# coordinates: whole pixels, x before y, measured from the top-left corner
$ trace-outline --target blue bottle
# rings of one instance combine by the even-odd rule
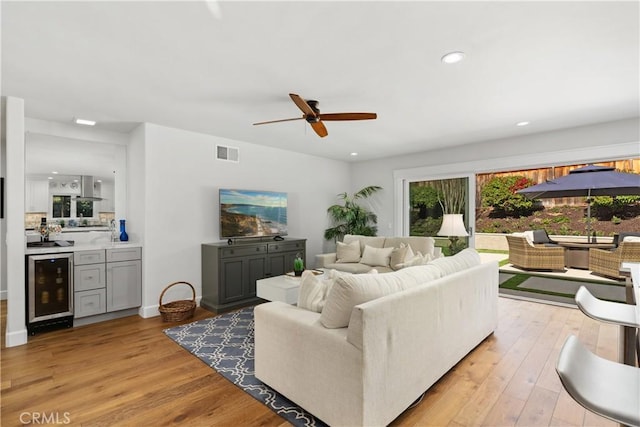
[[[128,241],[128,235],[126,231],[125,221],[126,220],[122,219],[120,221],[120,237],[119,235],[120,241]]]

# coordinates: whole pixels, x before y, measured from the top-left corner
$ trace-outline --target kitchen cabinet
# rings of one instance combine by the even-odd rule
[[[74,256],[75,260],[74,273],[74,318],[80,318],[105,313],[106,311],[106,275],[105,254],[104,250],[78,251]]]
[[[49,180],[33,179],[28,179],[25,188],[25,212],[38,212],[47,213],[48,211],[49,189]]]
[[[202,293],[201,306],[215,312],[219,312],[242,306],[258,303],[262,300],[256,296],[256,281],[263,278],[281,275],[293,270],[293,261],[298,253],[304,260],[306,247],[306,239],[287,238],[282,241],[262,240],[239,242],[229,246],[226,242],[203,244],[201,248],[202,266]]]
[[[141,305],[141,247],[121,248],[78,251],[74,254],[75,263],[74,272],[74,299],[75,311],[74,318],[80,318],[137,307]]]
[[[106,256],[107,260],[106,267],[106,278],[107,312],[114,311],[137,307],[141,305],[141,248],[130,248],[128,249],[106,249]]]

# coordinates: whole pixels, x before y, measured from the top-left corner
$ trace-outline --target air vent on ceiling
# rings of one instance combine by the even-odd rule
[[[219,145],[216,145],[216,158],[219,160],[229,161],[239,163],[239,148]]]

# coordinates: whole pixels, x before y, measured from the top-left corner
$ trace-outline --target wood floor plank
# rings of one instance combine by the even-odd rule
[[[553,392],[545,389],[544,388],[534,387],[529,398],[527,400],[515,426],[542,426],[549,425],[552,417],[554,407],[557,401],[558,393]]]
[[[5,426],[20,426],[20,412],[27,411],[69,413],[74,426],[125,426],[287,426],[287,422],[166,337],[162,330],[176,324],[162,322],[160,318],[143,319],[133,316],[29,337],[28,345],[5,349],[2,333],[0,396],[0,425]],[[584,410],[564,392],[555,372],[555,363],[561,346],[570,334],[577,335],[601,356],[617,360],[618,328],[588,319],[576,309],[500,297],[498,329],[427,391],[422,400],[391,423],[392,426],[445,426],[458,427],[476,425],[492,426],[539,425],[568,426],[612,426],[616,424]],[[214,315],[198,307],[194,321]],[[0,323],[4,332],[4,301],[0,306]]]

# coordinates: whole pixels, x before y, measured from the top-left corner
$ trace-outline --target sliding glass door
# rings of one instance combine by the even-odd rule
[[[428,177],[421,179],[404,180],[404,191],[403,234],[413,236],[430,236],[435,238],[438,245],[446,255],[454,254],[467,247],[473,247],[473,227],[475,223],[475,176],[470,174],[461,176]]]

